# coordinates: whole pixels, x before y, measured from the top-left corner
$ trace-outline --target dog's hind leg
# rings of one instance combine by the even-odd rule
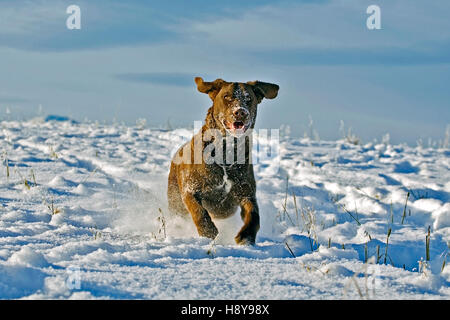
[[[168,187],[167,191],[168,205],[169,209],[172,213],[184,215],[188,215],[189,213],[186,208],[182,200],[182,199],[177,180],[176,169],[173,163],[170,168],[169,176],[168,181]]]

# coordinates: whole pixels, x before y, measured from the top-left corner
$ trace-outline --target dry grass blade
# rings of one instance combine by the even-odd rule
[[[285,216],[287,216],[289,220],[292,225],[293,226],[295,227],[296,225],[292,219],[287,211],[287,209],[285,204],[282,204],[283,210],[284,217]]]
[[[388,253],[389,238],[391,234],[391,230],[393,229],[389,228],[388,231],[386,240],[386,244],[384,258],[384,264],[386,264],[387,263]],[[392,263],[392,260],[391,261]]]
[[[35,188],[37,185],[35,174],[33,169],[31,169],[31,174]]]
[[[446,265],[446,260],[448,256],[448,253],[446,253],[444,258],[443,261],[441,269],[441,273],[443,272]]]
[[[294,259],[295,258],[296,258],[295,254],[293,252],[287,242],[285,240],[285,244],[288,250]]]
[[[158,232],[160,235],[162,232],[163,236],[163,239],[166,239],[166,221],[163,212],[161,208],[158,208],[160,215],[158,218],[158,220],[161,224],[160,228]]]
[[[429,225],[428,230],[428,232],[426,236],[426,261],[430,261],[430,243],[431,233],[431,229]]]
[[[361,224],[358,219],[358,218],[353,215],[345,206],[346,205],[343,205],[339,203],[335,202],[337,204],[348,214],[349,214],[352,219],[355,220],[359,227],[360,225],[361,227]]]
[[[299,226],[299,224],[300,226],[299,221],[298,206],[297,205],[296,196],[294,192],[291,194],[293,194],[294,206],[296,214],[297,225]]]
[[[364,263],[367,263],[368,259],[368,244],[367,241],[364,247]]]
[[[406,217],[406,210],[408,201],[410,194],[409,190],[406,197],[406,199],[405,204],[402,217],[401,224],[403,225],[405,217]]]

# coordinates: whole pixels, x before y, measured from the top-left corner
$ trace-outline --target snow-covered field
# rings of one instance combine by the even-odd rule
[[[0,170],[0,298],[52,299],[57,298],[92,299],[342,299],[450,299],[450,271],[448,254],[450,241],[450,150],[375,143],[353,145],[344,141],[314,141],[306,139],[281,138],[279,159],[258,162],[256,169],[261,226],[255,246],[236,246],[232,240],[241,223],[238,215],[228,220],[217,222],[220,234],[214,243],[198,236],[191,221],[169,215],[166,205],[166,180],[172,152],[194,133],[186,128],[171,131],[112,125],[35,120],[23,122],[0,121],[0,147],[2,159]],[[430,226],[428,262],[425,243]]]

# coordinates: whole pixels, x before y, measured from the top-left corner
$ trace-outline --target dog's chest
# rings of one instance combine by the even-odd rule
[[[209,176],[211,179],[204,186],[202,200],[202,204],[214,218],[224,218],[234,213],[237,207],[240,203],[242,199],[247,197],[252,194],[252,190],[251,185],[254,185],[254,181],[253,176],[248,174],[248,168],[244,166],[238,167],[233,165],[227,167],[217,166],[210,172]]]
[[[241,199],[254,195],[254,187],[255,183],[253,175],[249,173],[249,168],[245,166],[238,167],[232,166],[225,167],[217,166],[219,168],[215,168],[214,174],[209,175],[211,179],[204,185],[203,193],[204,198],[211,202],[232,203],[238,204]]]
[[[227,194],[229,193],[234,183],[234,181],[230,179],[230,178],[225,167],[222,167],[223,171],[222,182],[215,186],[215,189],[218,190],[222,190]]]
[[[240,184],[247,179],[247,175],[245,170],[234,168],[234,166],[222,166],[216,165],[212,168],[210,168],[210,172],[209,176],[211,177],[207,184],[207,188],[211,190],[220,191],[227,194],[231,191],[234,186]]]
[[[236,187],[238,183],[226,168],[220,167],[220,170],[215,170],[213,175],[210,175],[211,179],[206,184],[203,190],[202,204],[214,218],[226,218],[234,213],[239,202],[235,193]]]

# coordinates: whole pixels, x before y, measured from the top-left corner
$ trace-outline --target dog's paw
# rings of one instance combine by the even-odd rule
[[[199,230],[199,235],[203,237],[209,238],[214,240],[217,236],[218,235],[218,231],[217,227],[213,224],[209,225],[209,226],[201,228],[201,230]]]
[[[236,243],[240,245],[245,245],[249,246],[251,245],[255,245],[255,239],[254,237],[246,236],[248,237],[243,237],[239,235],[238,234],[235,238]]]

